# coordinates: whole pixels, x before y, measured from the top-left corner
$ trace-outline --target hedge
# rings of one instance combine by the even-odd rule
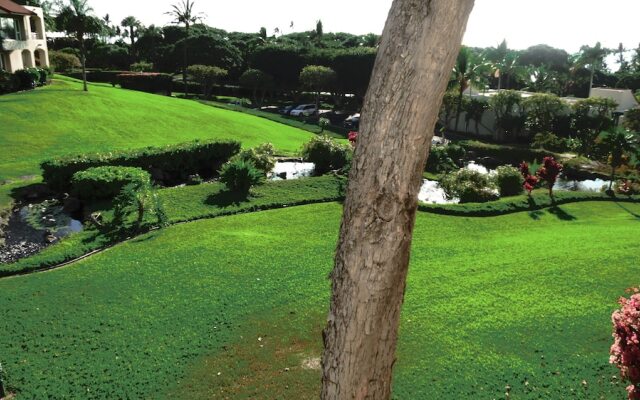
[[[534,211],[569,203],[588,201],[608,201],[631,202],[640,202],[640,196],[612,197],[603,193],[591,192],[568,192],[560,191],[554,193],[554,198],[549,197],[547,193],[535,193],[530,197],[525,195],[505,198],[496,201],[485,203],[447,204],[432,204],[420,203],[418,207],[420,211],[444,215],[475,217],[490,217],[525,211]]]
[[[118,76],[122,74],[127,74],[131,72],[127,71],[87,71],[87,79],[89,82],[100,83],[106,83],[114,85],[118,83]],[[80,80],[82,80],[82,72],[67,72],[69,73],[64,73],[64,75]]]
[[[72,194],[82,199],[92,200],[105,199],[112,199],[119,194],[123,187],[129,184],[134,183],[144,184],[150,183],[151,179],[150,174],[140,168],[130,167],[107,166],[86,169],[74,174],[71,181],[72,190]]]
[[[54,158],[41,163],[44,182],[48,184],[51,189],[62,192],[69,190],[72,177],[75,173],[91,168],[103,166],[122,166],[142,168],[151,174],[152,178],[159,184],[172,184],[186,181],[189,175],[198,174],[204,178],[214,176],[223,164],[240,151],[241,145],[236,141],[217,141],[198,141],[162,147],[151,147],[134,150],[87,154]]]
[[[129,73],[118,75],[118,82],[122,88],[152,93],[163,93],[167,95],[171,95],[172,84],[173,80],[172,76],[168,74],[156,73]]]

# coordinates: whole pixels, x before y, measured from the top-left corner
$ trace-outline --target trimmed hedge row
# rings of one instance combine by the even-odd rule
[[[118,75],[118,82],[122,88],[127,89],[141,91],[151,93],[162,93],[170,96],[171,92],[173,79],[171,75],[158,73],[129,73]]]
[[[640,202],[640,196],[612,197],[603,193],[591,192],[556,192],[553,199],[547,193],[535,193],[530,197],[525,195],[521,196],[504,198],[496,201],[485,203],[445,204],[430,204],[420,203],[418,207],[420,211],[443,215],[477,217],[490,217],[526,211],[534,211],[569,203],[588,201],[608,201],[631,202]]]
[[[198,141],[162,147],[151,147],[134,150],[87,154],[54,158],[41,163],[44,181],[52,189],[60,192],[69,191],[72,177],[75,173],[91,168],[103,166],[121,166],[141,168],[150,173],[152,177],[157,183],[172,184],[186,181],[187,176],[197,174],[205,178],[214,176],[223,164],[240,151],[241,145],[236,141]]]
[[[140,168],[130,167],[104,166],[87,169],[74,174],[71,181],[72,189],[72,194],[82,199],[94,200],[101,199],[112,199],[119,194],[123,187],[131,183],[148,184],[152,181],[149,173]]]

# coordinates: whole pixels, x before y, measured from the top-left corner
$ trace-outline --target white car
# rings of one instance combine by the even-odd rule
[[[289,115],[296,117],[303,116],[309,116],[315,114],[317,110],[315,105],[313,104],[303,104],[305,105],[300,105],[292,110]]]

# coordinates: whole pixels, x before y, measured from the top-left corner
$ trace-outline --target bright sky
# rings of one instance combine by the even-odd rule
[[[567,50],[571,53],[578,51],[581,45],[601,41],[606,47],[616,47],[622,41],[627,48],[636,48],[640,42],[640,31],[637,26],[640,13],[640,0],[476,0],[475,8],[470,19],[464,44],[479,47],[495,46],[506,37],[510,48],[519,49],[542,43]],[[195,0],[195,9],[204,13],[206,24],[230,31],[257,32],[261,26],[265,26],[270,35],[276,27],[285,32],[311,30],[319,18],[323,21],[325,32],[346,32],[361,34],[370,32],[381,33],[392,0],[322,0],[318,2],[302,0],[224,0]],[[112,19],[119,22],[128,15],[134,15],[145,24],[163,25],[170,22],[170,17],[163,14],[174,4],[182,0],[89,0],[97,15],[102,16],[109,13]],[[291,21],[295,26],[290,29]]]

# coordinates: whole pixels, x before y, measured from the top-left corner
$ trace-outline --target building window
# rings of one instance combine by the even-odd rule
[[[19,24],[17,20],[13,18],[4,17],[0,17],[0,35],[4,39],[22,40],[20,35]]]

